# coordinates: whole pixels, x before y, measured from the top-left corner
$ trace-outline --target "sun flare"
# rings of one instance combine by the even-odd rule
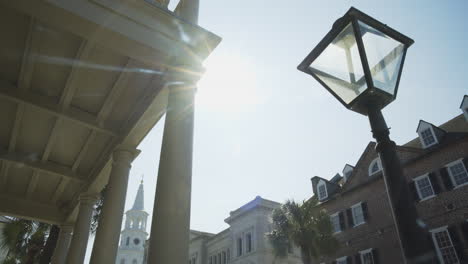
[[[241,111],[250,106],[257,103],[257,97],[255,91],[256,85],[255,67],[246,58],[239,55],[223,53],[225,54],[217,54],[207,60],[205,64],[206,70],[205,74],[199,82],[199,89],[197,95],[197,106],[204,107],[217,111],[225,111],[234,112]]]

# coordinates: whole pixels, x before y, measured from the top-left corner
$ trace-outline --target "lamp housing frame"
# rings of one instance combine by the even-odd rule
[[[382,109],[396,98],[404,64],[407,50],[414,42],[412,39],[353,7],[351,7],[344,16],[335,21],[332,28],[310,53],[306,57],[298,66],[297,69],[312,76],[315,79],[323,86],[338,100],[347,108],[360,114],[367,115],[370,108],[375,109]],[[335,39],[351,22],[357,46],[367,88],[355,98],[351,102],[347,103],[338,95],[322,80],[314,73],[310,66]],[[365,48],[362,39],[363,35],[359,26],[358,20],[369,26],[395,40],[403,44],[403,52],[393,95],[374,86],[370,68],[368,62]]]

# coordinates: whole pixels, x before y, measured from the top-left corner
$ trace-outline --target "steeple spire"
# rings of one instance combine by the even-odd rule
[[[144,209],[144,197],[143,182],[143,178],[140,183],[138,191],[132,208],[131,210],[139,210],[143,211]]]

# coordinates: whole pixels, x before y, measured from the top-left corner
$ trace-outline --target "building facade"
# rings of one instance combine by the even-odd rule
[[[148,213],[144,209],[144,195],[143,182],[141,182],[132,208],[125,213],[125,223],[124,228],[121,233],[121,238],[116,260],[116,264],[143,264],[145,243],[148,236],[146,230]]]
[[[220,233],[214,234],[192,230],[190,239],[189,264],[225,264],[229,263],[236,264],[300,264],[301,262],[298,249],[292,249],[287,258],[283,259],[275,259],[273,250],[265,234],[271,231],[272,227],[271,212],[280,206],[280,204],[257,196],[254,200],[231,212],[229,217],[224,220],[230,226]]]
[[[468,136],[468,97],[464,96],[461,108],[463,113],[442,125],[436,126],[422,119],[417,126],[418,137],[404,145],[396,147],[407,182],[412,192],[420,223],[426,228],[428,239],[432,240],[435,252],[440,263],[450,264],[459,263],[468,263]],[[316,176],[311,179],[314,194],[320,201],[318,207],[327,211],[330,215],[336,238],[340,241],[341,247],[333,257],[321,259],[319,263],[355,264],[360,263],[403,263],[402,256],[382,174],[382,166],[375,149],[375,142],[370,142],[354,167],[348,164],[342,170],[343,176],[337,175],[329,180]]]

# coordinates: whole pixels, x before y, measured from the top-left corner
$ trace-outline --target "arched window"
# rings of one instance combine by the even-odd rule
[[[130,241],[130,237],[127,237],[126,242],[126,246],[129,246]]]
[[[381,171],[382,169],[382,167],[381,162],[379,158],[376,158],[370,163],[368,171],[369,175],[370,176],[371,176]]]
[[[130,220],[130,228],[133,228],[134,224],[133,220]]]
[[[323,200],[327,198],[328,196],[327,188],[326,187],[326,183],[322,180],[321,179],[317,185],[317,190],[318,198],[319,200]]]

